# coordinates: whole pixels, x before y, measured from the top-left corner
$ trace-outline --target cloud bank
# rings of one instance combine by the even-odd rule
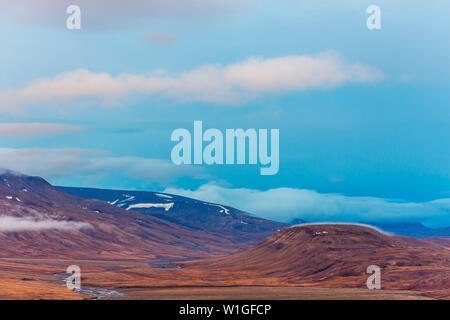
[[[80,126],[72,125],[61,124],[41,123],[0,123],[0,137],[5,136],[12,136],[19,135],[24,136],[33,135],[33,136],[37,135],[52,134],[61,133],[76,132],[84,130],[84,127]]]
[[[241,188],[232,189],[209,184],[200,187],[196,190],[188,190],[173,188],[168,188],[163,192],[190,197],[206,201],[224,204],[249,212],[264,218],[284,222],[289,222],[296,218],[302,219],[312,222],[397,222],[403,221],[420,222],[430,226],[450,226],[450,199],[442,199],[426,202],[403,202],[380,198],[370,197],[354,197],[337,194],[322,194],[312,190],[285,188],[270,189],[265,191]]]
[[[165,182],[174,181],[183,176],[189,176],[198,177],[203,176],[199,168],[184,166],[177,166],[170,162],[158,159],[135,157],[115,157],[110,155],[104,151],[99,150],[79,149],[26,149],[0,148],[0,168],[5,168],[31,175],[43,176],[48,179],[62,177],[106,175],[111,174],[119,174],[129,178],[133,178],[159,182]]]
[[[222,105],[229,104],[236,105],[269,93],[290,92],[317,89],[332,88],[349,83],[369,83],[377,81],[383,78],[382,72],[369,66],[357,63],[346,63],[337,54],[329,52],[315,56],[291,56],[269,59],[258,57],[251,58],[238,63],[223,66],[217,64],[205,65],[193,70],[171,76],[160,72],[148,75],[122,74],[113,76],[106,72],[96,73],[82,69],[62,73],[52,78],[40,78],[21,88],[0,91],[0,109],[12,112],[19,107],[38,104],[55,104],[73,102],[79,99],[93,99],[104,106],[115,106],[120,104],[120,100],[131,95],[159,95],[182,102],[193,102],[212,103]]]
[[[3,233],[12,232],[37,231],[56,230],[64,231],[79,230],[93,227],[89,223],[69,221],[63,221],[48,219],[35,219],[27,217],[0,216],[0,232],[5,232]]]

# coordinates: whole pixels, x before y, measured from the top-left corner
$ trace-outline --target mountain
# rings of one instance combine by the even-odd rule
[[[366,268],[370,265],[376,265],[381,268],[382,284],[383,288],[421,291],[437,297],[450,297],[450,251],[445,246],[425,240],[388,235],[366,226],[356,225],[307,225],[288,228],[276,233],[256,246],[229,256],[185,263],[185,268],[207,270],[212,274],[219,274],[224,278],[233,279],[234,285],[244,285],[252,283],[290,286],[355,287],[363,288],[367,279]]]
[[[251,244],[256,244],[274,233],[288,226],[287,224],[267,220],[255,217],[249,214],[228,206],[207,202],[170,194],[142,191],[112,190],[85,188],[59,187],[59,189],[81,198],[102,200],[127,211],[137,212],[147,215],[153,216],[171,223],[204,233],[227,239],[233,242],[239,242]]]
[[[90,199],[83,199],[54,187],[40,177],[31,177],[3,169],[0,173],[0,257],[12,258],[27,257],[86,259],[144,259],[148,260],[173,257],[196,258],[231,253],[251,246],[282,226],[283,225],[260,219],[247,218],[253,224],[252,228],[231,229],[226,233],[219,235],[205,232],[145,213],[123,209],[100,200]],[[216,213],[221,223],[226,224],[227,215],[222,218]],[[258,227],[257,222],[265,227]]]
[[[166,298],[189,299],[194,296],[198,299],[218,297],[220,299],[310,299],[308,295],[317,296],[321,299],[389,299],[393,298],[412,299],[427,297],[445,299],[450,299],[450,257],[449,242],[436,239],[420,239],[384,234],[371,227],[359,225],[318,224],[285,228],[253,247],[231,255],[192,261],[169,261],[164,266],[156,265],[136,266],[122,270],[101,271],[90,273],[85,276],[85,284],[95,287],[105,287],[110,290],[119,291],[131,297],[158,299]],[[369,275],[366,271],[369,265],[378,265],[381,270],[381,290],[368,290],[366,284]]]
[[[381,267],[382,289],[406,290],[407,294],[450,299],[450,240],[433,238],[422,239],[386,234],[368,226],[332,224],[301,225],[292,227],[250,216],[234,208],[168,194],[130,191],[75,188],[56,188],[43,179],[0,170],[0,281],[9,285],[0,292],[0,296],[35,297],[70,297],[61,290],[61,280],[68,265],[77,264],[83,269],[83,286],[87,288],[88,296],[120,293],[133,297],[163,296],[167,293],[189,295],[194,287],[199,296],[208,296],[207,290],[215,287],[218,293],[233,287],[232,299],[256,287],[258,294],[273,287],[281,295],[290,288],[319,287],[324,296],[339,297],[339,291],[332,288],[354,288],[365,292],[366,270],[370,264]],[[423,230],[419,225],[409,226],[403,228]]]
[[[407,222],[399,223],[388,223],[370,222],[366,224],[368,224],[378,228],[386,232],[398,235],[402,235],[414,237],[419,237],[426,233],[431,231],[433,229],[426,227],[420,223],[405,223]]]
[[[240,241],[248,241],[255,244],[279,230],[291,225],[298,225],[308,223],[308,221],[298,218],[292,220],[289,224],[279,223],[258,218],[231,207],[197,200],[175,195],[156,192],[100,189],[65,187],[58,187],[59,189],[79,197],[87,199],[99,199],[126,210],[135,211],[151,215],[170,222],[197,230],[225,236]],[[450,228],[442,228],[436,229],[427,227],[419,223],[399,222],[393,223],[371,222],[364,222],[364,224],[371,225],[391,234],[420,238],[450,238]],[[261,234],[261,237],[254,237],[253,233]]]
[[[401,235],[413,237],[418,238],[428,238],[435,237],[450,238],[450,228],[430,228],[425,226],[420,223],[407,223],[409,222],[391,223],[370,222],[365,224],[374,226],[386,232],[392,233],[396,235]]]
[[[294,218],[296,219],[291,220],[290,224],[292,225],[296,225],[308,223],[308,221],[298,218]]]

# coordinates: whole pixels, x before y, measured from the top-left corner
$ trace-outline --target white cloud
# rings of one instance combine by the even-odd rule
[[[36,135],[51,134],[71,132],[75,132],[84,130],[84,127],[80,126],[72,125],[61,124],[41,123],[0,123],[0,136],[29,135]]]
[[[0,231],[5,233],[10,232],[39,231],[52,230],[51,229],[65,231],[78,230],[92,227],[89,223],[69,221],[62,221],[50,219],[36,219],[27,217],[0,216]]]
[[[198,177],[202,176],[200,168],[184,166],[177,166],[170,162],[158,159],[135,157],[114,157],[103,151],[98,150],[80,149],[26,149],[0,148],[0,168],[5,168],[31,175],[41,176],[48,179],[52,178],[67,177],[94,176],[109,174],[118,174],[126,177],[162,183],[167,182],[174,181],[183,176],[189,176]]]
[[[358,223],[338,222],[317,222],[315,223],[303,223],[289,227],[287,228],[294,228],[310,226],[321,225],[351,225],[360,226],[368,228],[370,228],[384,234],[391,235],[391,233],[389,233],[374,226],[368,224]]]
[[[268,93],[300,91],[311,89],[331,88],[348,83],[366,83],[380,80],[383,76],[381,72],[368,66],[356,63],[350,64],[343,61],[337,54],[329,52],[315,56],[291,56],[269,59],[258,57],[251,58],[235,64],[225,65],[205,65],[193,70],[171,76],[160,72],[147,75],[121,74],[114,77],[108,73],[96,73],[82,69],[62,73],[52,78],[44,78],[38,79],[21,88],[0,91],[0,109],[11,112],[21,106],[33,104],[55,104],[63,102],[71,102],[81,99],[99,99],[104,106],[113,106],[119,104],[120,100],[131,95],[146,95],[159,94],[182,102],[189,101],[223,104],[237,104]]]
[[[401,221],[415,221],[422,222],[431,226],[442,224],[450,225],[450,199],[443,199],[425,202],[403,202],[380,198],[370,197],[354,197],[337,194],[322,194],[312,190],[285,188],[270,189],[265,191],[241,188],[225,188],[215,185],[208,184],[200,187],[196,190],[188,190],[172,188],[168,188],[163,192],[190,197],[206,201],[224,204],[249,212],[261,217],[284,222],[288,222],[296,218],[300,218],[308,221],[345,222]]]

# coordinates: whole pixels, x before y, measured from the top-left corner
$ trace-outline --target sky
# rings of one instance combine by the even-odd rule
[[[264,217],[284,221],[298,217],[311,221],[401,221],[420,222],[437,227],[450,226],[450,44],[446,37],[450,30],[448,1],[332,1],[202,0],[140,1],[72,0],[10,1],[0,0],[0,32],[2,43],[0,54],[0,167],[40,176],[57,185],[128,189],[172,192],[230,205]],[[192,130],[194,120],[201,120],[205,129],[280,129],[279,173],[263,177],[256,165],[173,165],[170,155],[175,143],[169,139],[176,128]],[[68,30],[66,9],[71,3],[81,7],[81,30]],[[381,30],[368,30],[366,8],[377,4],[381,10]]]

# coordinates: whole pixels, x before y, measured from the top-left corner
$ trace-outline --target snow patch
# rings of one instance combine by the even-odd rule
[[[130,205],[126,210],[130,210],[136,208],[164,208],[166,212],[167,211],[168,211],[173,207],[174,203],[172,202],[170,203],[139,203]]]
[[[173,197],[168,195],[159,193],[155,193],[155,195],[159,197],[172,199]]]
[[[123,195],[126,199],[119,201],[122,202],[127,202],[131,201],[135,199],[135,196],[130,195],[126,194],[123,194]]]
[[[116,205],[117,203],[118,201],[119,203],[119,199],[117,199],[111,202],[107,202],[112,205]]]
[[[228,215],[230,214],[229,209],[228,209],[223,206],[215,204],[207,203],[205,202],[203,203],[207,205],[219,207],[221,210],[218,212],[223,213],[224,213]]]
[[[117,199],[113,201],[108,201],[109,204],[114,205],[118,207],[122,207],[128,204],[125,202],[130,202],[136,199],[136,197],[132,195],[126,194],[122,194],[122,196],[126,199],[119,200],[121,199]]]

